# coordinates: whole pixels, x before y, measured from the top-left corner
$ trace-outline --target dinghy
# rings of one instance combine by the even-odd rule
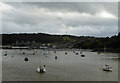
[[[25,52],[22,53],[25,54]]]
[[[25,57],[24,60],[27,61],[30,59],[27,57]]]
[[[6,54],[3,55],[6,56],[7,56],[7,52]]]
[[[105,67],[103,67],[103,71],[111,71],[112,73],[112,67],[109,67],[109,65],[105,65]]]
[[[64,53],[67,54],[67,52]]]
[[[42,69],[40,65],[39,69],[38,67],[36,71],[38,73],[45,73],[46,72],[45,65],[44,66]]]
[[[97,54],[100,54],[100,52],[97,52]]]
[[[107,71],[111,72],[112,71],[112,67],[111,67],[107,64],[106,63],[106,55],[105,57],[105,67],[103,67],[103,71]],[[104,52],[106,52],[106,47],[104,45]]]
[[[57,56],[55,56],[55,59],[57,59]]]
[[[82,54],[81,57],[85,57],[86,56]]]
[[[78,53],[75,54],[78,55]]]

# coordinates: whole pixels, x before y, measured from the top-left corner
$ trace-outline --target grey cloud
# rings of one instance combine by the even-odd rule
[[[28,7],[32,6],[30,7],[46,8],[50,9],[54,11],[58,11],[63,10],[64,12],[71,11],[75,11],[89,13],[94,15],[95,13],[103,10],[107,11],[111,13],[116,16],[117,16],[118,8],[118,3],[116,2],[20,2],[22,3],[18,2],[20,3],[16,2],[8,2],[7,4],[11,5],[19,9],[19,8],[24,7],[22,8],[27,7]]]
[[[13,7],[14,9],[9,10],[11,11],[4,11],[3,9],[3,32],[10,32],[8,33],[15,32],[43,32],[55,34],[65,34],[67,31],[70,35],[71,34],[79,36],[82,35],[101,36],[109,36],[113,35],[117,33],[117,18],[104,18],[97,16],[96,17],[96,13],[100,13],[101,11],[105,11],[116,17],[117,17],[117,3],[86,3],[64,2],[58,2],[60,3],[52,2],[46,2],[48,3],[42,2],[37,3],[33,2],[28,2],[20,3],[10,2],[6,3],[4,3]],[[83,15],[81,14],[85,14],[84,13],[88,15],[89,16]]]

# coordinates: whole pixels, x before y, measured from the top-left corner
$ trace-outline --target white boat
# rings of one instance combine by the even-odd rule
[[[105,58],[105,67],[103,67],[103,71],[106,71],[111,72],[112,71],[112,67],[111,67],[107,64],[106,63],[106,56]],[[104,46],[104,50],[106,53],[106,48]]]
[[[111,71],[112,73],[112,67],[106,66],[104,68],[103,66],[103,71]]]
[[[43,73],[47,72],[46,71],[45,67],[44,69],[43,67]]]
[[[46,69],[44,68],[40,69],[42,68],[37,68],[36,72],[39,73],[45,73],[46,71]]]
[[[36,72],[40,73],[40,68],[37,68]]]

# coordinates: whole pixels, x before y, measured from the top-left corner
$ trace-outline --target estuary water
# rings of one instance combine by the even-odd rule
[[[14,49],[8,50],[8,49],[6,50],[2,50],[2,80],[5,81],[118,81],[118,60],[120,59],[117,59],[118,55],[117,53],[102,53],[98,54],[97,52],[81,51],[83,52],[81,53],[85,55],[85,57],[81,57],[80,51],[76,51],[75,49],[75,53],[71,50],[66,51],[67,53],[66,55],[64,50],[58,50],[55,54],[54,50],[48,51],[46,51],[38,49],[26,50],[28,49]],[[37,73],[36,70],[41,64],[42,67],[45,63],[46,67],[46,72],[45,74]],[[105,63],[109,64],[113,69],[113,71],[111,72],[106,72],[101,69],[105,64]],[[24,58],[27,57],[30,59],[28,61],[24,61]],[[5,52],[7,52],[7,56],[4,56]],[[55,57],[56,56],[59,58],[55,59]],[[78,54],[77,56],[76,54],[77,52]],[[25,52],[25,54],[22,53]]]

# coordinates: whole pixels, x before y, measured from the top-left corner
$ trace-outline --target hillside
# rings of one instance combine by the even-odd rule
[[[38,34],[32,33],[21,33],[17,34],[13,33],[15,34],[1,34],[2,36],[2,45],[6,45],[21,46],[26,46],[35,45],[39,46],[45,44],[45,45],[50,44],[52,47],[53,45],[61,48],[76,48],[81,49],[79,48],[86,49],[93,49],[95,50],[103,48],[101,49],[103,49],[105,45],[107,47],[105,48],[114,49],[119,49],[120,47],[120,32],[116,37],[116,35],[111,37],[101,38],[92,37],[86,36],[81,36],[77,37],[79,36],[65,35],[54,35],[42,33],[36,33]]]

